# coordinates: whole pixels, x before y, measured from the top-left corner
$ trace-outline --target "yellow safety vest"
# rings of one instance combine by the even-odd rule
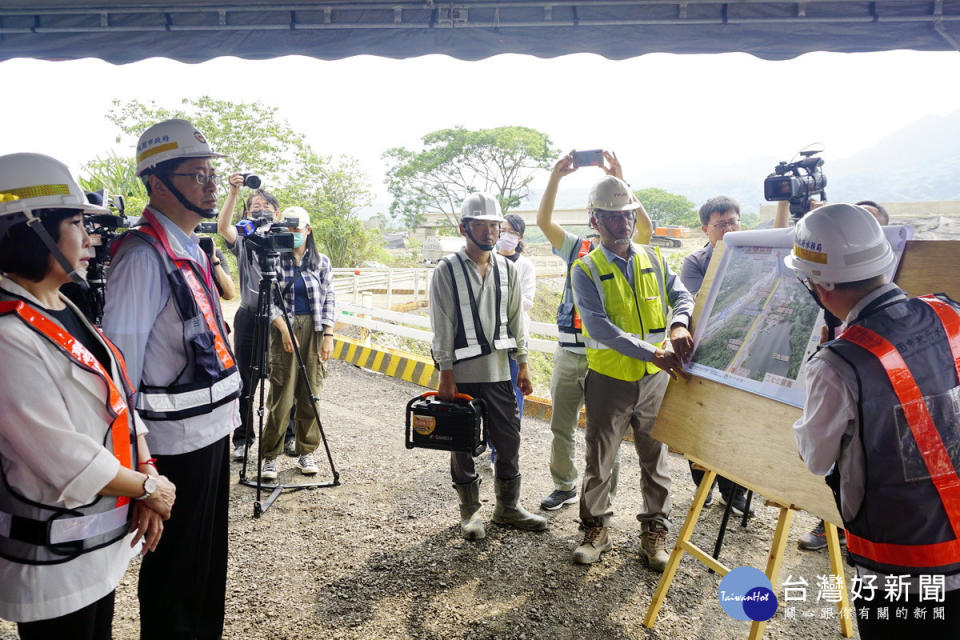
[[[667,301],[662,259],[658,247],[641,246],[632,259],[634,287],[633,288],[618,267],[610,263],[600,247],[575,262],[574,267],[583,269],[597,288],[604,311],[610,321],[624,331],[660,348],[666,336]],[[585,322],[583,332],[589,369],[614,378],[627,381],[637,381],[645,375],[659,372],[659,368],[650,363],[626,356],[590,337]]]

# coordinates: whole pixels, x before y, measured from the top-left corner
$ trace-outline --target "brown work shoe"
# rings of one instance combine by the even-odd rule
[[[640,552],[645,558],[650,568],[661,573],[665,568],[669,559],[669,555],[666,548],[667,529],[654,525],[643,532],[641,540]]]
[[[608,535],[608,527],[587,527],[583,541],[576,549],[573,554],[573,560],[579,564],[591,564],[597,561],[600,557],[602,553],[612,549],[612,544]]]

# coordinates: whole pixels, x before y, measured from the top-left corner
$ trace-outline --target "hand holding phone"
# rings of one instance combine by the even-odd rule
[[[602,149],[593,149],[595,150],[577,151],[573,152],[573,167],[590,166],[603,166],[604,161]]]
[[[214,244],[213,239],[209,236],[199,236],[198,239],[200,248],[209,256],[207,257],[213,258],[214,252]]]

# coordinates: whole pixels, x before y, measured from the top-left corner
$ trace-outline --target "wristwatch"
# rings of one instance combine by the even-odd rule
[[[147,499],[157,490],[158,484],[157,479],[151,475],[147,475],[144,481],[143,486],[144,493],[140,496],[135,498],[137,500],[143,500]]]

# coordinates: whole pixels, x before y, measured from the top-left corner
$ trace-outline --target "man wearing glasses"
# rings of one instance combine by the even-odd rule
[[[740,230],[740,213],[739,204],[733,199],[723,196],[717,196],[704,203],[699,210],[699,217],[702,224],[701,229],[707,235],[708,243],[702,248],[688,255],[682,264],[680,277],[684,285],[691,294],[696,295],[700,289],[716,245],[727,232]],[[723,477],[717,475],[716,484],[720,486],[721,502],[732,505],[732,511],[737,515],[742,515],[747,510],[751,516],[755,510],[746,503],[745,489]],[[697,487],[705,473],[700,470],[694,469],[691,462],[691,474]],[[712,486],[705,505],[712,503]]]
[[[187,121],[175,119],[157,123],[142,133],[137,146],[137,174],[145,185],[150,199],[136,228],[124,234],[115,246],[107,284],[103,329],[125,354],[129,376],[137,389],[135,406],[150,430],[147,437],[158,470],[180,486],[178,501],[156,550],[142,561],[138,590],[142,640],[178,638],[221,638],[223,624],[227,558],[227,517],[229,490],[229,435],[239,421],[237,399],[240,393],[240,376],[230,350],[211,265],[193,230],[203,220],[217,216],[216,174],[210,161],[217,156],[200,131]]]
[[[587,410],[585,467],[580,503],[580,517],[586,531],[582,544],[573,553],[574,562],[590,565],[612,546],[607,530],[613,513],[609,491],[613,464],[626,429],[631,426],[642,473],[644,511],[636,516],[642,524],[641,552],[652,569],[662,572],[667,562],[666,542],[671,506],[667,446],[651,437],[650,433],[670,377],[680,375],[693,346],[687,327],[694,300],[661,256],[658,248],[631,243],[634,233],[639,203],[625,182],[609,175],[592,188],[588,205],[591,215],[591,226],[599,232],[601,245],[575,262],[571,272],[573,295],[581,320],[588,367],[585,383],[585,401]],[[673,308],[671,324],[667,326],[668,306]]]

